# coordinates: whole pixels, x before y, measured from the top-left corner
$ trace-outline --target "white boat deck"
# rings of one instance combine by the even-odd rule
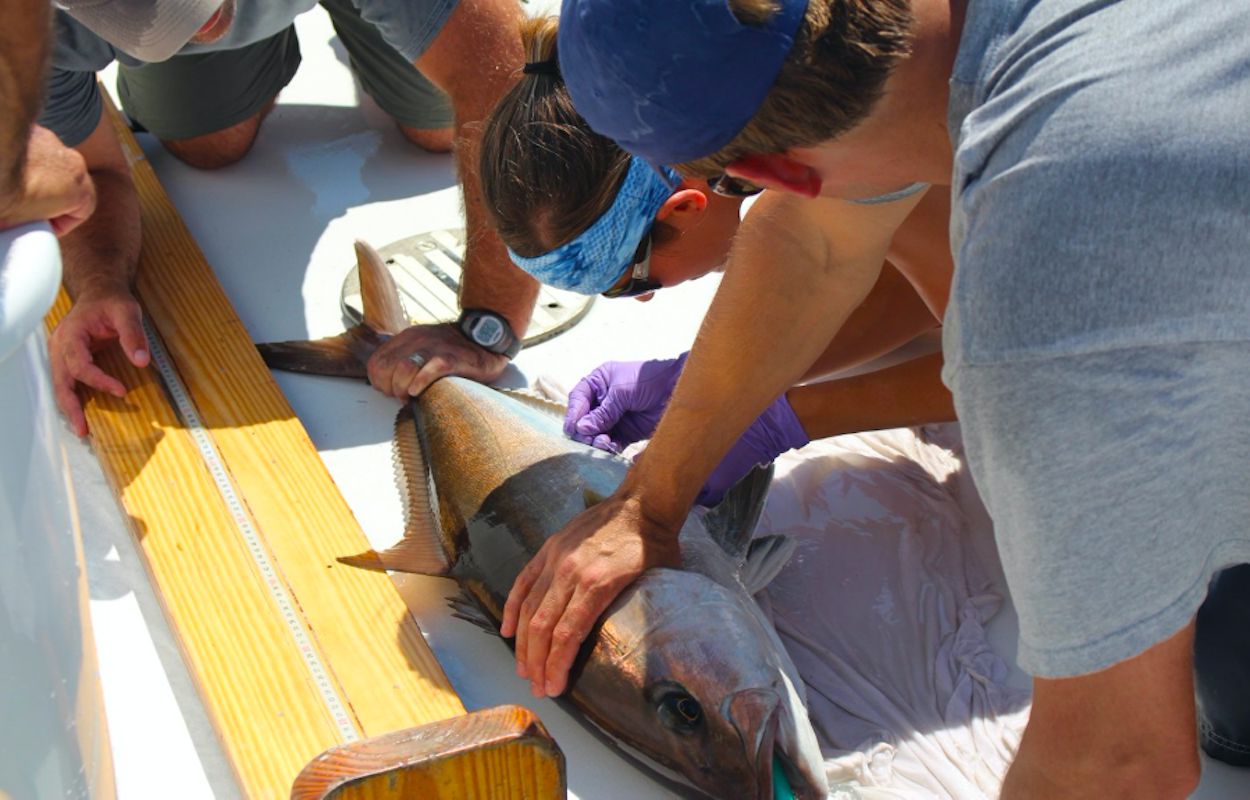
[[[239,165],[206,174],[183,166],[145,134],[139,141],[255,341],[313,338],[342,331],[338,289],[353,260],[352,241],[359,236],[379,246],[422,231],[463,225],[449,157],[423,154],[404,140],[383,113],[358,90],[326,17],[316,10],[297,21],[305,63],[265,123],[254,151]],[[88,445],[65,432],[82,522],[93,621],[120,797],[125,800],[165,797],[174,785],[181,799],[238,797],[238,792],[132,543]],[[467,708],[514,702],[534,708],[567,755],[570,796],[589,798],[669,798],[669,791],[595,740],[562,706],[529,697],[528,684],[517,678],[505,643],[453,618],[443,599],[453,590],[446,580],[397,575],[395,581]],[[400,496],[391,489],[390,435],[397,404],[360,382],[277,373],[277,378],[367,535],[378,546],[392,542],[401,528]],[[599,301],[574,329],[522,353],[504,377],[505,385],[522,387],[544,373],[570,383],[606,359],[668,357],[687,349],[718,280],[712,277],[660,292],[652,303]],[[1250,797],[1250,775],[1207,762],[1198,798]],[[1014,653],[1014,617],[1008,607],[992,625],[991,640],[1004,658]]]

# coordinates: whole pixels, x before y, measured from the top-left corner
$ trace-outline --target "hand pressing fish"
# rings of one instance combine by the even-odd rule
[[[791,548],[783,538],[750,539],[767,491],[768,473],[758,470],[729,492],[723,502],[707,514],[690,514],[679,535],[683,569],[652,569],[643,574],[607,610],[584,645],[572,671],[567,699],[626,751],[652,769],[715,798],[773,798],[775,785],[790,787],[799,798],[824,798],[828,791],[816,737],[807,716],[803,686],[795,668],[752,596],[785,564]],[[456,378],[444,378],[405,406],[396,421],[395,455],[400,487],[407,500],[407,524],[402,540],[392,549],[340,559],[355,566],[444,576],[456,580],[465,595],[456,605],[461,615],[497,633],[504,602],[518,572],[548,538],[577,513],[613,491],[628,469],[628,461],[565,438],[557,406]],[[363,364],[372,346],[407,323],[385,267],[369,245],[357,243],[365,321],[336,339],[258,346],[270,366],[338,375],[364,375]]]

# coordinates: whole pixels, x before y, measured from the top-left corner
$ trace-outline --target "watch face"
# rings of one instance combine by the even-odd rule
[[[473,339],[477,344],[488,348],[496,345],[504,339],[504,328],[498,319],[488,316],[483,316],[473,322],[471,330]]]

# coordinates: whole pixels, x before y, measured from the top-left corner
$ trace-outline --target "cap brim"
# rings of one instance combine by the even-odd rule
[[[166,60],[178,52],[224,4],[224,0],[149,0],[145,2],[110,2],[66,9],[69,14],[117,48],[140,61],[152,63]]]

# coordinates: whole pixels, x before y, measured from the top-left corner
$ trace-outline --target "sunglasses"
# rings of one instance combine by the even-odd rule
[[[724,174],[707,179],[708,186],[716,194],[727,197],[748,197],[758,194],[763,191],[765,187],[760,187],[743,179]]]
[[[650,228],[642,239],[635,254],[630,273],[629,280],[622,284],[613,287],[601,293],[604,298],[633,297],[655,291],[663,286],[659,282],[649,279],[649,271],[653,236]]]

